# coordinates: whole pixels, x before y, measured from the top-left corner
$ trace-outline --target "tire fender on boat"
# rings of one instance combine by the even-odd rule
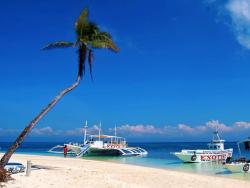
[[[243,170],[245,172],[247,172],[249,169],[249,164],[247,162],[245,165],[244,163]]]
[[[195,161],[197,158],[197,156],[196,155],[192,155],[191,157],[191,161]]]

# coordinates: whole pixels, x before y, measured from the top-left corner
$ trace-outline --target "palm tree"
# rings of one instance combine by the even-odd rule
[[[78,86],[85,71],[85,60],[87,56],[88,58],[89,67],[91,78],[92,80],[92,73],[93,51],[95,49],[101,49],[105,48],[110,50],[114,52],[118,52],[118,48],[112,40],[112,38],[110,34],[106,32],[102,32],[96,24],[88,20],[88,10],[84,9],[81,13],[78,19],[75,24],[75,30],[77,38],[75,42],[67,42],[61,41],[50,44],[43,48],[44,50],[55,49],[53,48],[78,47],[78,57],[79,55],[78,64],[78,69],[77,80],[73,84],[62,91],[33,119],[25,128],[20,134],[15,141],[2,158],[0,162],[0,167],[4,167],[8,162],[12,155],[20,145],[28,134],[41,119],[52,109],[63,96]]]

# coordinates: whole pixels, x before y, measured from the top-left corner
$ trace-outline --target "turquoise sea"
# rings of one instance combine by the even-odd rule
[[[242,179],[250,181],[250,173],[232,173],[223,167],[222,163],[183,163],[170,152],[180,151],[182,149],[207,149],[207,142],[162,142],[160,143],[129,143],[130,146],[138,146],[143,148],[147,150],[149,154],[144,157],[83,157],[87,159],[107,161],[121,163],[152,167],[156,168],[169,169],[178,171],[182,171],[203,174],[220,176],[232,178]],[[63,157],[59,154],[52,154],[47,152],[50,148],[58,144],[62,144],[63,143],[47,142],[26,142],[18,149],[17,153],[29,154],[40,155],[45,155]],[[238,152],[237,145],[234,141],[225,143],[225,148],[234,148],[234,157],[238,157]],[[1,152],[4,152],[9,147],[11,143],[7,142],[0,142]],[[250,159],[250,153],[243,152],[243,154]]]

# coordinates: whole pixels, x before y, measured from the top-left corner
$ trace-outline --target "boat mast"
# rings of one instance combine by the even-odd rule
[[[84,128],[84,144],[86,144],[87,134],[87,126],[88,128],[87,124],[87,120],[86,120]]]
[[[115,123],[115,141],[117,144],[117,138],[116,135],[117,137],[117,132],[116,125]]]
[[[117,135],[116,128],[116,124],[115,127],[115,137]]]
[[[214,133],[213,140],[220,140],[220,138],[218,132],[218,125],[216,125]]]
[[[239,157],[241,157],[242,156],[240,146],[240,142],[237,143],[239,153]]]
[[[100,142],[101,134],[101,123],[100,121],[99,128],[99,140]]]

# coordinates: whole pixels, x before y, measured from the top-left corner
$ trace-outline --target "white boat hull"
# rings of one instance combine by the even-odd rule
[[[147,151],[141,148],[137,147],[136,148],[132,147],[116,148],[100,148],[90,147],[88,151],[86,152],[86,156],[143,156],[148,154]]]
[[[250,170],[250,167],[249,169],[250,163],[234,162],[232,163],[227,164],[227,163],[224,165],[225,167],[226,168],[232,172],[235,173],[244,172],[248,172],[249,174]]]
[[[206,162],[225,161],[228,157],[232,157],[233,149],[227,149],[225,150],[183,150],[180,152],[174,152],[173,154],[178,157],[178,158],[184,162],[198,163],[205,162]]]

